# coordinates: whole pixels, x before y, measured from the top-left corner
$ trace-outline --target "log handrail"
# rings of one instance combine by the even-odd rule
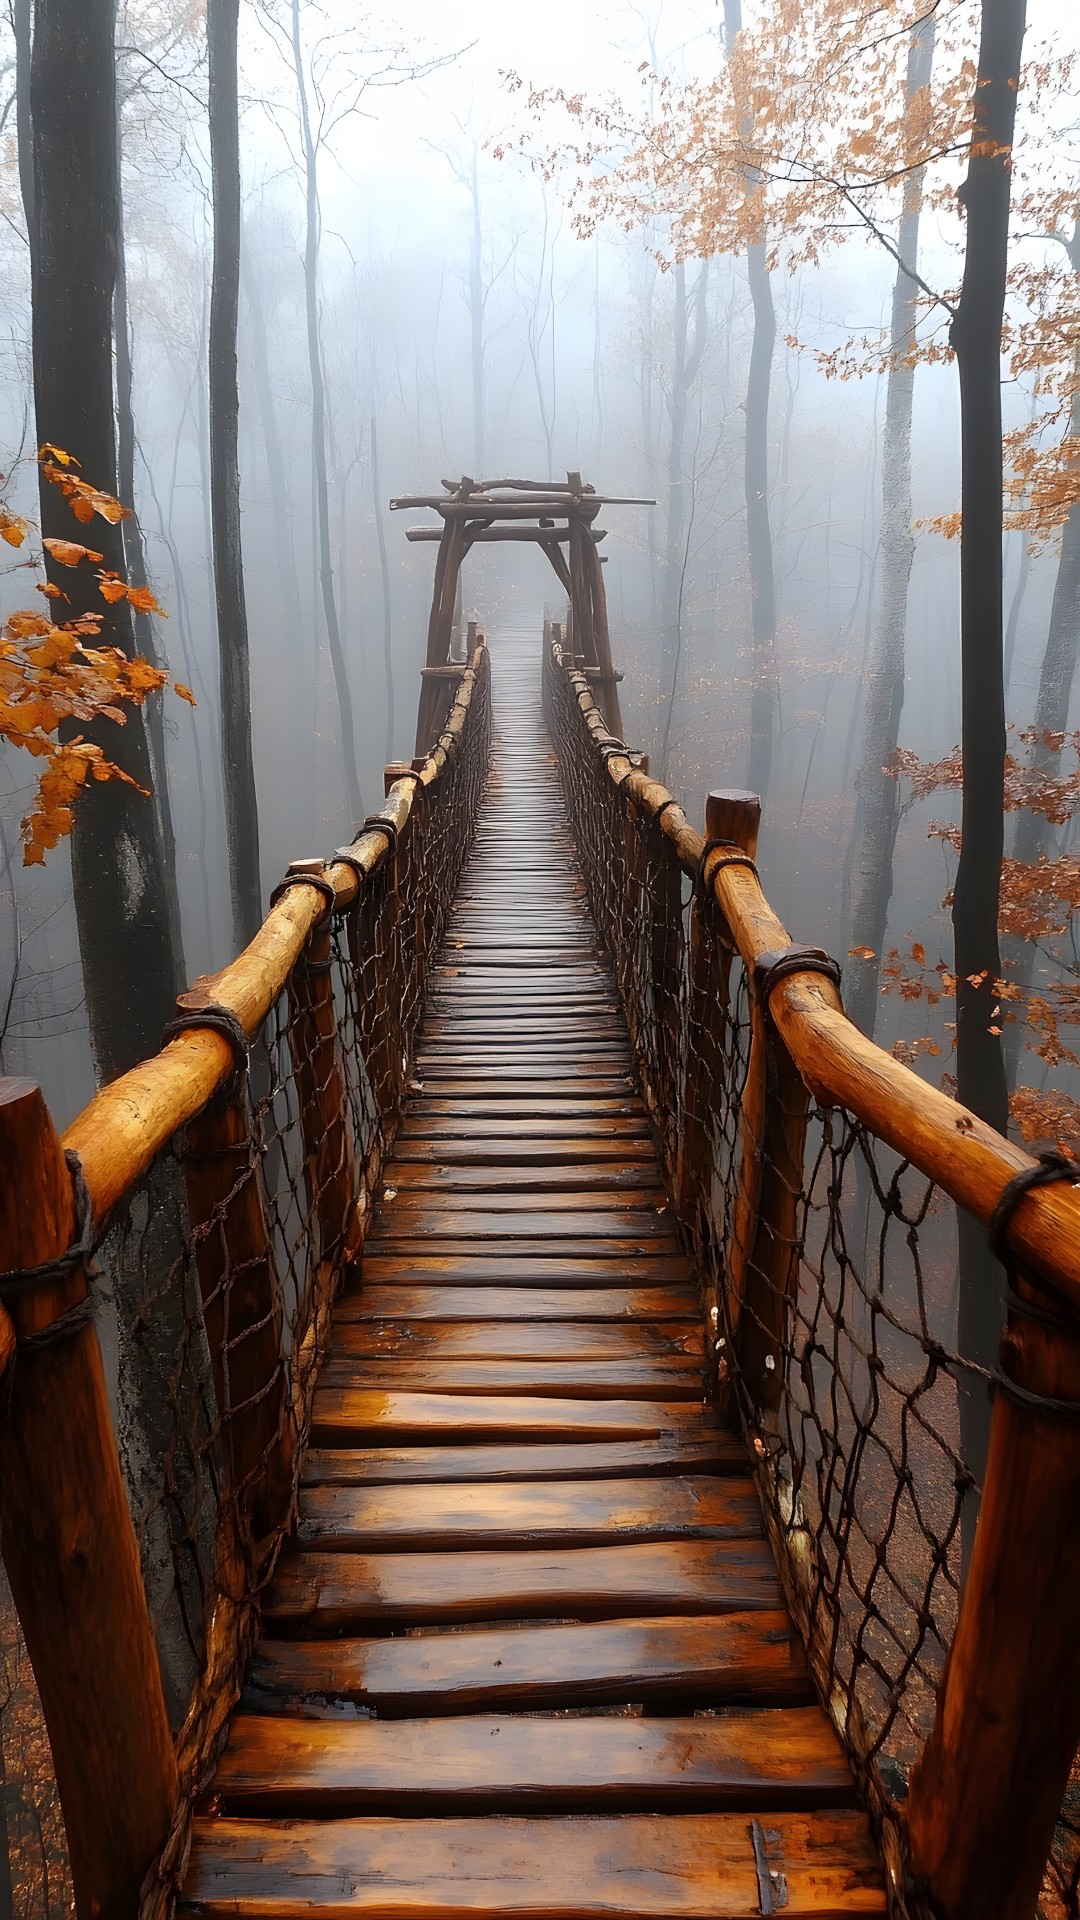
[[[820,1101],[845,1108],[986,1226],[1006,1187],[1017,1174],[1036,1165],[1033,1157],[867,1038],[846,1015],[839,992],[819,972],[792,972],[777,981],[769,994],[769,1011],[807,1087]],[[564,664],[563,650],[553,642],[554,661],[566,672],[605,776],[655,822],[672,846],[684,874],[697,881],[706,842],[668,789],[639,770],[634,757],[608,732],[585,674]],[[1015,1254],[1080,1310],[1080,1190],[1067,1184],[1050,1184],[1026,1193],[1011,1213],[1006,1236]],[[726,864],[717,851],[707,857],[704,879],[733,936],[744,964],[752,972],[762,955],[791,945],[790,935],[769,904],[756,875],[748,867]]]
[[[178,1029],[156,1054],[102,1089],[58,1139],[34,1083],[0,1081],[0,1142],[9,1148],[0,1198],[0,1269],[10,1285],[11,1314],[0,1305],[0,1373],[8,1369],[0,1420],[7,1463],[0,1482],[4,1558],[45,1713],[81,1920],[166,1920],[183,1868],[190,1811],[235,1700],[255,1629],[256,1602],[294,1510],[297,1466],[334,1293],[358,1256],[383,1155],[397,1125],[402,1079],[428,953],[465,851],[488,767],[487,643],[477,639],[439,736],[424,759],[393,768],[384,805],[330,861],[294,861],[254,941],[228,966],[180,995]],[[153,1383],[165,1358],[166,1458],[150,1498],[124,1482],[87,1275],[108,1234],[118,1335],[131,1346],[130,1372]],[[365,1079],[383,1038],[372,1030],[391,994],[408,1000],[409,1027],[395,1010],[395,1060]],[[164,1657],[174,1602],[194,1659],[167,1695]],[[418,938],[375,940],[370,929],[395,926],[401,893],[408,890]],[[156,1522],[176,1549],[163,1582],[149,1526]],[[195,1617],[189,1616],[179,1549],[195,1562]],[[236,1072],[241,1039],[255,1048],[250,1074]]]
[[[63,1132],[62,1146],[79,1154],[97,1225],[107,1218],[181,1126],[201,1111],[232,1072],[235,1062],[232,1044],[219,1031],[192,1027],[167,1043],[160,1052],[103,1087]],[[229,966],[197,983],[213,989],[213,1001],[235,1014],[249,1039],[254,1037],[277,1001],[314,928],[328,911],[323,889],[297,878],[270,910],[254,939]],[[395,842],[408,831],[417,793],[435,788],[445,766],[456,752],[469,710],[486,644],[482,638],[463,676],[443,732],[423,763],[393,781],[382,808],[389,829],[380,828],[377,818],[365,824],[349,848],[349,863],[332,859],[319,865],[318,877],[333,887],[337,910],[354,904],[360,888],[356,868],[371,878],[390,860]]]
[[[753,1450],[765,1525],[821,1698],[845,1744],[880,1836],[896,1913],[913,1920],[1032,1920],[1044,1872],[1076,1898],[1075,1821],[1058,1824],[1080,1736],[1080,1649],[1074,1619],[1080,1555],[1080,1191],[1067,1180],[1009,1195],[1004,1330],[996,1369],[977,1366],[942,1343],[947,1297],[928,1284],[918,1242],[938,1189],[987,1227],[1013,1179],[1040,1163],[867,1039],[846,1016],[827,957],[793,945],[762,891],[752,859],[757,799],[741,793],[710,794],[703,839],[673,797],[606,728],[588,684],[549,623],[545,631],[545,703],[587,884],[621,987],[645,1097],[712,1327],[722,1407],[740,1418]],[[973,1542],[969,1494],[982,1464],[964,1454],[962,1401],[990,1393],[989,1440]],[[646,951],[670,937],[681,944],[682,998],[673,1009],[646,978]],[[727,971],[736,952],[743,966],[734,1011]],[[671,886],[679,872],[696,883],[690,902]],[[897,1265],[894,1226],[911,1266]]]

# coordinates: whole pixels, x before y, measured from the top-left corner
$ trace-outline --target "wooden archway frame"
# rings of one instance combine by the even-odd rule
[[[443,527],[409,528],[408,540],[438,542],[415,750],[418,755],[426,753],[440,732],[465,665],[450,658],[462,563],[474,544],[527,543],[540,546],[568,597],[571,612],[568,641],[577,662],[593,684],[608,730],[621,739],[622,723],[617,688],[620,677],[612,662],[606,595],[598,546],[607,535],[594,525],[601,505],[653,505],[601,496],[571,471],[564,484],[512,479],[479,483],[467,476],[456,482],[444,482],[445,495],[393,499],[390,508],[427,508],[439,513]]]

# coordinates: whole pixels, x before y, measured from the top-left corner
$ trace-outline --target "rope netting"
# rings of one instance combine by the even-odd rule
[[[294,1518],[297,1474],[333,1298],[358,1260],[382,1164],[397,1127],[425,985],[469,845],[490,762],[489,658],[482,645],[425,772],[403,777],[410,804],[373,817],[327,864],[304,862],[282,884],[317,887],[326,902],[260,1026],[249,1036],[226,1004],[229,969],[181,998],[180,1029],[216,1032],[234,1044],[235,1065],[208,1104],[188,1117],[95,1233],[90,1280],[113,1414],[180,1769],[181,1793],[174,1833],[143,1904],[144,1914],[160,1911],[182,1865],[189,1805],[205,1778],[239,1687],[254,1625],[255,1602]],[[24,1909],[49,1914],[54,1906],[47,1893]],[[356,887],[336,888],[328,874],[355,878]]]
[[[745,966],[712,887],[721,863],[752,865],[744,850],[662,825],[672,799],[649,783],[624,745],[606,732],[587,683],[556,644],[545,644],[544,706],[592,908],[616,974],[656,1140],[713,1331],[713,1386],[722,1409],[739,1420],[752,1449],[767,1527],[823,1703],[837,1726],[885,1849],[894,1914],[918,1911],[905,1866],[902,1812],[911,1772],[931,1729],[939,1680],[952,1639],[977,1510],[993,1378],[961,1353],[956,1211],[949,1197],[844,1109],[811,1097],[768,1014],[768,979]],[[1048,1867],[1041,1910],[1048,1920],[1077,1914],[1077,1823],[1067,1800]],[[827,972],[823,955],[802,962]]]

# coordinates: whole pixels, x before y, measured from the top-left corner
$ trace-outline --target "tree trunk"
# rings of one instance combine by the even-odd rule
[[[747,388],[744,463],[753,647],[753,684],[751,706],[751,737],[748,778],[749,788],[764,799],[771,779],[776,691],[776,617],[773,555],[769,505],[768,418],[776,321],[764,240],[747,248],[748,276],[754,315],[754,328]]]
[[[1061,754],[1043,736],[1067,730],[1080,636],[1080,503],[1072,503],[1064,523],[1046,643],[1041,668],[1033,725],[1037,737],[1031,753],[1031,766],[1053,778],[1060,774]],[[1029,865],[1048,855],[1053,843],[1047,817],[1025,809],[1017,817],[1012,850],[1015,859]],[[1032,983],[1036,954],[1033,942],[1014,938],[1005,941],[1005,957],[1010,980],[1026,991]],[[1025,1052],[1026,1023],[1022,1017],[1010,1021],[1005,1030],[1007,1075],[1010,1086],[1017,1085]],[[1080,348],[1073,361],[1074,389],[1070,412],[1069,435],[1074,447],[1080,446]],[[1022,562],[1009,623],[1013,636],[1030,563],[1028,542],[1025,534]],[[1073,270],[1080,275],[1080,221],[1076,219],[1068,251]],[[1006,683],[1012,650],[1006,637]]]
[[[113,0],[37,0],[30,70],[30,111],[34,173],[34,224],[32,245],[34,382],[37,438],[73,453],[95,486],[116,491],[117,461],[113,401],[112,322],[118,223]],[[77,806],[72,842],[72,876],[93,1058],[99,1078],[110,1078],[155,1050],[181,980],[180,956],[172,940],[167,863],[154,803],[119,782],[91,784]],[[104,719],[85,731],[143,789],[151,788],[152,770],[143,715],[135,710],[122,727]],[[74,615],[89,608],[106,613],[102,636],[131,656],[135,643],[126,602],[105,610],[91,569],[53,569]],[[72,537],[72,514],[57,490],[41,478],[41,526],[45,536]],[[95,520],[92,537],[108,569],[124,570],[121,529]]]
[[[308,630],[302,617],[287,466],[271,378],[265,314],[255,274],[245,247],[241,244],[241,278],[250,329],[252,361],[275,534],[275,566],[286,657],[296,675],[296,695],[301,705],[314,679],[318,654],[307,645]],[[304,808],[308,841],[313,845],[315,773],[313,747],[305,753],[306,798]]]
[[[127,580],[133,587],[146,588],[149,580],[141,521],[134,507],[135,430],[133,407],[133,377],[126,265],[126,244],[123,187],[121,115],[117,108],[117,255],[114,307],[115,364],[119,498],[131,512],[122,529]],[[180,974],[185,975],[181,914],[176,867],[176,843],[168,776],[163,691],[149,694],[145,707],[153,780],[153,795],[164,852],[171,939],[177,955]],[[157,643],[151,615],[134,610],[135,648],[155,666],[165,665]]]
[[[355,823],[359,823],[364,812],[356,757],[354,723],[349,679],[343,650],[335,592],[331,549],[325,391],[318,304],[318,274],[321,219],[317,173],[317,150],[310,117],[307,82],[301,39],[299,0],[292,0],[292,44],[305,162],[306,222],[304,261],[307,335],[312,401],[312,455],[315,490],[319,581],[339,711],[346,798]]]
[[[214,584],[217,615],[221,711],[221,744],[234,935],[241,947],[254,938],[263,917],[257,802],[253,761],[248,626],[242,562],[238,449],[237,327],[238,323],[241,223],[237,42],[239,0],[207,0],[210,135],[214,229],[209,338],[210,472]]]
[[[1003,679],[1001,340],[1007,265],[1012,146],[1027,0],[983,0],[979,61],[968,172],[960,193],[966,211],[967,237],[962,291],[951,334],[960,375],[962,471],[961,616],[963,789],[961,850],[954,891],[958,1098],[984,1120],[1004,1133],[1009,1117],[995,983],[1000,975],[998,920],[1004,832],[1003,785],[1006,742]],[[964,1357],[992,1367],[1001,1323],[1001,1276],[978,1222],[959,1214],[959,1348]],[[962,1429],[965,1457],[976,1475],[981,1471],[988,1429],[988,1400],[978,1390],[964,1400]]]
[[[776,322],[767,258],[762,204],[762,232],[747,249],[747,267],[754,322],[745,411],[744,476],[751,599],[752,659],[751,733],[748,766],[748,788],[764,798],[771,779],[776,692],[776,619],[774,565],[769,503],[768,421]],[[725,40],[729,53],[742,26],[742,0],[724,0]],[[763,193],[758,176],[748,176],[748,185]],[[744,129],[751,130],[751,117],[740,112]]]
[[[676,693],[681,640],[683,590],[688,534],[684,443],[689,396],[702,362],[705,344],[708,261],[701,264],[691,300],[687,296],[684,262],[678,261],[674,271],[675,298],[672,366],[668,408],[670,426],[665,551],[661,613],[661,703],[666,707],[658,769],[659,777],[663,778]],[[691,307],[693,314],[693,330],[691,339]]]
[[[478,174],[478,152],[474,145],[472,157],[471,185],[472,225],[469,286],[473,421],[473,472],[479,477],[483,476],[486,465],[485,407],[484,379],[485,375],[485,351],[484,328],[485,298],[483,279],[481,208]]]
[[[375,525],[378,546],[383,607],[386,715],[385,757],[388,764],[394,757],[394,687],[392,641],[391,595],[378,451],[376,417],[372,413],[370,427],[371,443],[372,481]]]
[[[848,1013],[871,1038],[877,1015],[880,966],[893,883],[893,863],[899,811],[899,784],[883,770],[897,746],[904,699],[906,623],[909,583],[914,554],[911,489],[911,444],[918,286],[915,280],[924,173],[916,167],[905,178],[897,247],[899,263],[893,291],[882,471],[882,519],[879,545],[881,589],[865,678],[861,764],[857,782],[860,824],[854,868],[850,943],[872,950],[873,959],[856,961],[844,990]],[[935,37],[935,16],[928,12],[915,26],[909,46],[905,94],[906,115],[910,118],[919,95],[930,85]]]
[[[35,242],[34,178],[30,110],[30,71],[32,36],[32,0],[12,0],[11,15],[16,55],[16,102],[17,154],[20,188],[32,262]]]

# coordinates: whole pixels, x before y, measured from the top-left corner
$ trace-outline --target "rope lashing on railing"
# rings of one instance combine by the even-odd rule
[[[1011,1276],[1015,1263],[1008,1244],[1008,1231],[1013,1212],[1025,1195],[1038,1188],[1055,1183],[1080,1184],[1080,1165],[1059,1151],[1047,1149],[1036,1155],[1036,1163],[1014,1176],[1004,1188],[986,1232],[991,1251]],[[1074,1338],[1080,1333],[1080,1320],[1066,1308],[1060,1297],[1034,1273],[1024,1272],[1024,1283],[1041,1297],[1037,1302],[1020,1294],[1010,1279],[1005,1291],[1005,1303],[1010,1319],[1020,1319],[1057,1336],[1071,1332]],[[1017,1382],[999,1364],[991,1383],[991,1391],[1004,1393],[1018,1405],[1030,1411],[1068,1420],[1080,1419],[1080,1401],[1034,1392]]]
[[[361,859],[354,853],[353,847],[368,832],[382,833],[387,839],[387,857],[396,860],[399,843],[399,834],[396,822],[382,813],[377,813],[368,816],[356,830],[351,845],[335,848],[330,864],[337,863],[346,866],[352,873],[359,888],[368,880],[369,874]]]
[[[758,876],[757,864],[750,855],[738,848],[735,842],[725,838],[711,838],[704,841],[694,883],[695,897],[703,903],[707,897],[711,882],[719,872],[729,867],[738,866],[748,869],[756,880]]]
[[[215,1001],[201,1007],[181,1010],[163,1029],[160,1042],[162,1049],[172,1041],[193,1030],[210,1030],[226,1040],[233,1049],[236,1069],[243,1070],[247,1067],[251,1042],[236,1012]]]
[[[987,1228],[987,1236],[991,1251],[1003,1265],[1009,1266],[1011,1258],[1007,1237],[1012,1214],[1025,1195],[1034,1189],[1058,1182],[1080,1184],[1080,1165],[1062,1153],[1054,1150],[1044,1150],[1036,1155],[1035,1164],[1023,1169],[1010,1180],[1002,1191]]]
[[[773,988],[784,978],[795,973],[810,972],[817,973],[828,979],[839,991],[842,975],[839,963],[824,950],[815,946],[792,943],[783,949],[765,950],[757,958],[753,974],[762,1000],[767,1006]]]
[[[95,1243],[92,1201],[78,1154],[67,1148],[64,1155],[71,1177],[75,1212],[75,1238],[65,1251],[51,1260],[36,1266],[0,1274],[0,1304],[30,1292],[61,1284],[90,1259]],[[96,1303],[88,1290],[85,1299],[77,1302],[42,1328],[30,1333],[16,1335],[15,1351],[44,1347],[72,1337],[92,1322],[96,1314]],[[9,1361],[0,1388],[0,1411],[6,1410],[10,1395],[14,1363]]]
[[[327,903],[326,911],[312,928],[312,932],[324,930],[337,905],[337,892],[333,885],[322,872],[323,862],[300,861],[291,863],[284,876],[271,893],[270,900],[271,908],[277,904],[292,887],[308,886],[321,894]],[[318,867],[319,871],[307,871],[310,866]]]

